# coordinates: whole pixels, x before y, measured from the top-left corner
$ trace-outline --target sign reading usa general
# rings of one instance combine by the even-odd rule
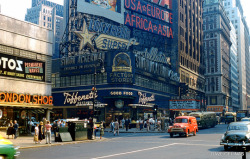
[[[10,77],[17,78],[32,80],[41,81],[45,81],[45,62],[36,61],[13,56],[2,54],[0,54],[0,76],[6,76]]]

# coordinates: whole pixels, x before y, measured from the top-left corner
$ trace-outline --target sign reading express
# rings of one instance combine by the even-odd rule
[[[17,78],[34,80],[41,81],[45,81],[45,72],[44,74],[45,67],[45,63],[43,62],[39,62],[34,60],[30,60],[18,57],[2,54],[0,54],[0,76],[5,76]]]
[[[171,27],[166,25],[169,25],[173,23],[172,21],[173,19],[173,14],[168,12],[166,9],[160,6],[153,4],[140,0],[125,0],[125,8],[133,11],[138,13],[140,14],[128,13],[124,12],[125,16],[124,24],[138,29],[140,29],[146,31],[163,36],[170,38],[173,38],[173,32]]]

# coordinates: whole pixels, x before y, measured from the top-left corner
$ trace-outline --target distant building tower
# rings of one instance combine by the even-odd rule
[[[250,92],[249,86],[250,84],[249,79],[250,81],[249,51],[249,45],[248,41],[249,35],[248,27],[243,15],[243,9],[240,0],[224,0],[223,3],[227,15],[233,24],[236,31],[237,46],[238,58],[239,79],[239,83],[240,101],[240,109],[246,110],[247,108],[247,97]]]
[[[59,56],[59,46],[63,33],[63,6],[46,0],[32,0],[32,7],[28,9],[27,8],[27,13],[25,17],[25,21],[26,21],[37,24],[41,26],[45,27],[54,31],[54,35],[55,39],[54,38],[53,54],[53,58],[58,58]]]
[[[231,92],[232,106],[234,112],[240,108],[239,101],[239,81],[238,64],[238,60],[237,45],[236,32],[234,27],[232,23],[230,22],[231,29],[230,33],[230,37],[232,45],[231,44],[230,51],[230,55],[231,73]]]
[[[203,17],[204,43],[204,47],[206,66],[206,71],[205,75],[206,79],[206,96],[208,100],[208,105],[212,107],[216,105],[217,106],[222,106],[227,108],[231,108],[231,90],[230,61],[230,48],[231,44],[230,39],[230,21],[226,15],[226,13],[223,7],[222,0],[216,0],[212,1],[208,0],[205,0],[203,4]]]

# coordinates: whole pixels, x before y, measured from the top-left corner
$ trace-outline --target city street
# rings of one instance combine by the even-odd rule
[[[160,159],[173,158],[177,159],[181,158],[190,159],[218,159],[242,159],[242,152],[238,150],[224,151],[224,147],[219,145],[221,137],[225,131],[227,125],[223,124],[222,125],[218,125],[214,128],[200,130],[197,134],[197,136],[190,135],[188,138],[176,136],[174,138],[170,138],[168,133],[122,133],[118,136],[114,136],[113,134],[109,133],[105,133],[105,136],[108,140],[87,143],[59,146],[46,147],[30,149],[24,149],[20,150],[21,154],[19,159],[25,159],[34,158],[38,159],[57,158],[63,159],[74,158],[81,158],[110,159],[108,158],[117,159],[131,159],[135,158],[138,159],[155,158]],[[247,158],[250,158],[250,152],[247,152]]]

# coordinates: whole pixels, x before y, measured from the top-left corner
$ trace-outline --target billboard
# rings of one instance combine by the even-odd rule
[[[0,76],[5,76],[9,77],[25,79],[32,80],[41,81],[45,81],[45,62],[44,62],[17,57],[0,53]]]
[[[77,3],[77,12],[78,12],[95,15],[107,18],[122,24],[124,23],[124,3],[122,3],[122,0],[78,0]]]
[[[200,102],[199,100],[191,99],[187,99],[183,100],[170,100],[170,104],[169,109],[172,110],[193,110],[191,111],[196,110],[200,110]]]

